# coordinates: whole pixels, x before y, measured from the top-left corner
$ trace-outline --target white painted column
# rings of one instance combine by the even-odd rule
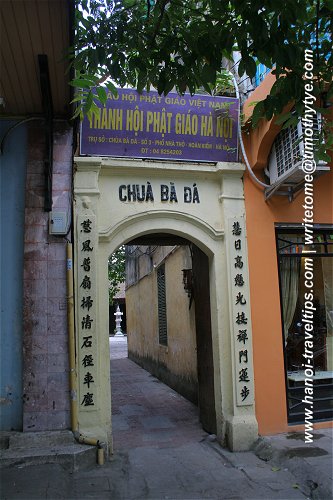
[[[109,452],[112,448],[111,429],[111,414],[109,360],[108,332],[100,315],[101,309],[105,305],[100,303],[100,288],[106,284],[101,281],[100,269],[103,258],[99,244],[99,199],[100,195],[98,183],[101,164],[100,159],[91,158],[89,162],[78,162],[76,166],[74,195],[75,261],[74,273],[76,312],[77,369],[78,387],[78,416],[79,432],[84,436],[97,439],[105,443]],[[107,279],[107,263],[104,270]],[[108,298],[107,285],[105,294]]]
[[[254,376],[252,352],[252,335],[247,246],[246,240],[245,210],[242,177],[244,168],[241,164],[232,168],[225,164],[220,166],[222,176],[220,198],[224,228],[224,237],[223,260],[220,279],[225,282],[216,285],[224,288],[220,291],[221,309],[223,330],[220,338],[222,413],[224,442],[234,451],[248,450],[258,436],[258,427],[255,415],[254,394]],[[216,279],[220,280],[217,274]]]

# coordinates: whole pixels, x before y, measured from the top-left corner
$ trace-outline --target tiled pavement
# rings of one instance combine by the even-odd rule
[[[159,448],[172,447],[190,442],[205,439],[207,435],[199,424],[197,407],[131,361],[124,358],[111,359],[112,411],[112,421],[114,440],[114,450],[116,454],[118,450],[129,450],[134,447],[140,447],[151,445]]]

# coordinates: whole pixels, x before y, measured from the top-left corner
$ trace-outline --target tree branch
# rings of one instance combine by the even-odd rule
[[[164,15],[166,7],[168,3],[171,3],[171,0],[162,0],[161,3],[162,3],[161,7],[161,11],[155,28],[152,39],[150,43],[150,47],[152,46],[158,34]],[[157,6],[159,2],[160,3],[159,1],[157,4]]]

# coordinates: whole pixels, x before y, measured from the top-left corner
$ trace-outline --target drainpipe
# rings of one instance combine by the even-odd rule
[[[69,350],[69,373],[70,391],[71,421],[71,426],[73,433],[78,432],[78,415],[77,392],[76,360],[75,345],[74,313],[74,304],[73,281],[72,251],[72,243],[67,242],[66,250],[67,268],[66,274],[67,290],[67,312],[68,332],[69,338],[68,337]]]
[[[75,336],[74,319],[74,301],[73,278],[72,244],[67,241],[66,251],[67,269],[66,273],[67,291],[67,311],[69,355],[69,374],[70,390],[71,422],[71,428],[75,438],[80,444],[84,444],[96,446],[97,450],[97,462],[100,466],[104,464],[104,450],[103,443],[96,439],[82,436],[79,432],[78,427],[78,415],[77,384],[76,361]]]

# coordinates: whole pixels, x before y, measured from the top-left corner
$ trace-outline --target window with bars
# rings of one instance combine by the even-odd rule
[[[292,168],[300,158],[299,133],[299,126],[291,126],[286,129],[281,131],[276,140],[275,143],[276,160],[278,177],[279,177],[285,172]]]
[[[300,168],[302,159],[304,154],[304,128],[300,119],[298,123],[280,131],[275,140],[271,152],[269,162],[269,171],[270,183],[272,184],[294,170]],[[321,117],[318,113],[313,119],[312,127],[313,133],[313,140],[316,141],[320,139],[321,123]],[[325,163],[321,162],[321,166]]]
[[[165,266],[163,263],[157,270],[157,281],[158,303],[158,316],[159,338],[159,344],[166,346],[168,342],[167,335],[167,322],[166,299],[166,291],[165,270]]]

